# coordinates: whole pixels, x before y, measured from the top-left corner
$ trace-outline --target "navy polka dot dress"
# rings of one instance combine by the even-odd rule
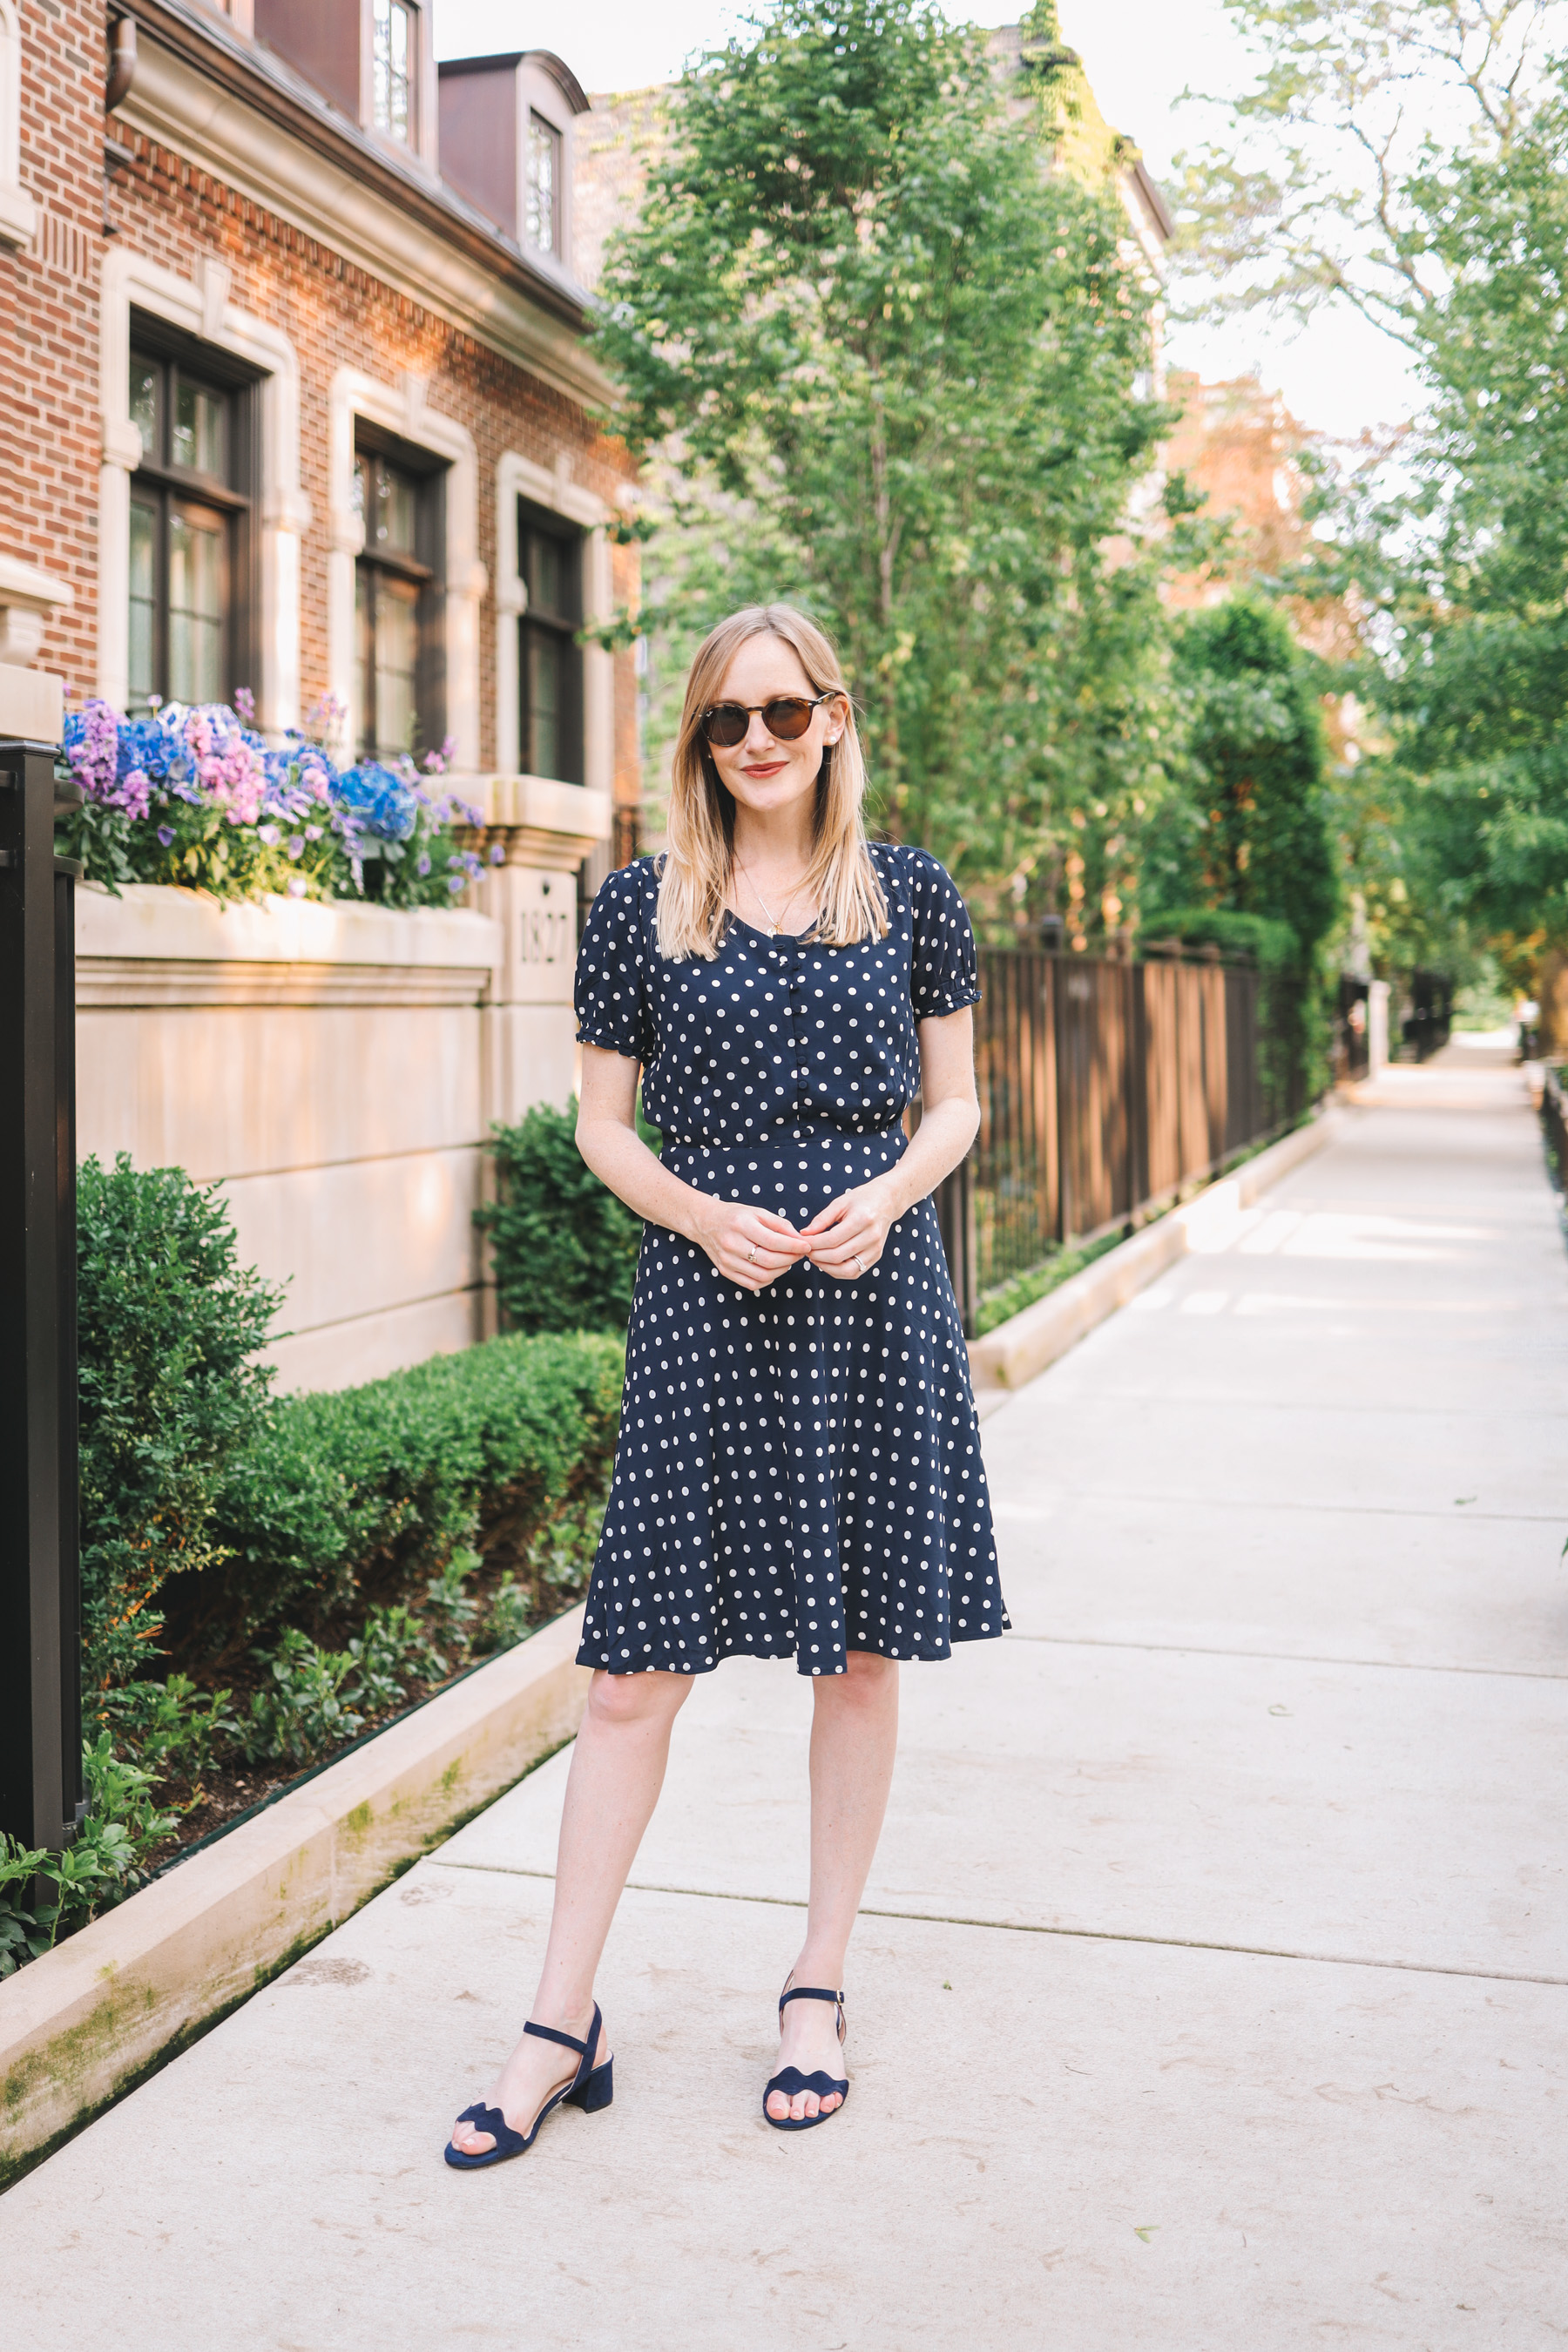
[[[849,1648],[906,1660],[946,1658],[952,1642],[994,1637],[1006,1629],[966,1352],[931,1201],[925,1199],[901,1216],[867,1276],[843,1283],[800,1264],[756,1295],[725,1281],[699,1245],[653,1224],[645,1228],[630,1321],[619,1445],[586,1607],[579,1663],[612,1672],[707,1672],[730,1654],[795,1658],[803,1675],[843,1674]],[[715,961],[662,959],[655,942],[657,877],[651,860],[613,873],[598,893],[581,942],[575,999],[581,1040],[641,1062],[645,1116],[663,1131],[663,1164],[698,1190],[776,1210],[798,1229],[839,1193],[894,1165],[907,1147],[901,1119],[920,1084],[916,1023],[977,1002],[974,942],[963,900],[941,864],[921,850],[877,844],[871,853],[889,905],[889,935],[839,950],[761,931],[732,917]]]

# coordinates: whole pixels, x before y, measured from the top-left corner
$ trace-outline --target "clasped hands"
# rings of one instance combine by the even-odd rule
[[[784,1216],[768,1210],[705,1196],[694,1235],[724,1278],[757,1293],[798,1263],[807,1261],[837,1280],[854,1281],[877,1264],[900,1208],[881,1179],[836,1197],[803,1230],[796,1231]]]

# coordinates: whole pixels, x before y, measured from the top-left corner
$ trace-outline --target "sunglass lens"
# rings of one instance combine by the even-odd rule
[[[731,748],[742,741],[748,730],[749,713],[737,705],[720,705],[710,710],[705,716],[704,728],[708,742],[722,748]]]
[[[810,701],[798,698],[781,698],[767,703],[762,713],[764,723],[773,737],[784,740],[796,740],[803,736],[810,726],[814,706]]]

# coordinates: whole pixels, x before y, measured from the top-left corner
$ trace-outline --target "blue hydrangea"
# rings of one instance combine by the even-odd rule
[[[380,762],[363,761],[341,773],[332,790],[337,805],[353,816],[363,831],[384,841],[405,842],[416,831],[421,797],[413,786]]]

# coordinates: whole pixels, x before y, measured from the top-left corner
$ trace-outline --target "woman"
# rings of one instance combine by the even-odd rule
[[[948,1657],[951,1641],[994,1637],[1006,1628],[964,1348],[930,1193],[967,1152],[978,1122],[971,1050],[976,959],[964,906],[942,867],[923,851],[865,842],[864,773],[851,704],[831,644],[796,610],[771,605],[741,611],[715,629],[694,658],[675,756],[667,856],[614,873],[598,894],[583,939],[575,992],[584,1065],[577,1139],[586,1163],[647,1223],[630,1322],[619,1450],[585,1610],[580,1662],[595,1670],[565,1792],[552,1930],[531,2021],[492,2091],[455,2126],[447,2161],[479,2167],[523,2150],[553,2105],[607,2105],[614,2076],[594,1981],[616,1906],[661,1787],[673,1721],[695,1675],[731,1654],[791,1657],[813,1680],[811,1885],[805,1935],[781,2001],[781,2067],[763,2092],[766,2120],[793,2130],[821,2124],[844,2103],[842,1962],[884,1815],[896,1745],[899,1659]],[[634,1113],[639,1066],[646,1112],[664,1135],[661,1158],[638,1139]],[[921,1122],[908,1142],[900,1120],[918,1090]]]

